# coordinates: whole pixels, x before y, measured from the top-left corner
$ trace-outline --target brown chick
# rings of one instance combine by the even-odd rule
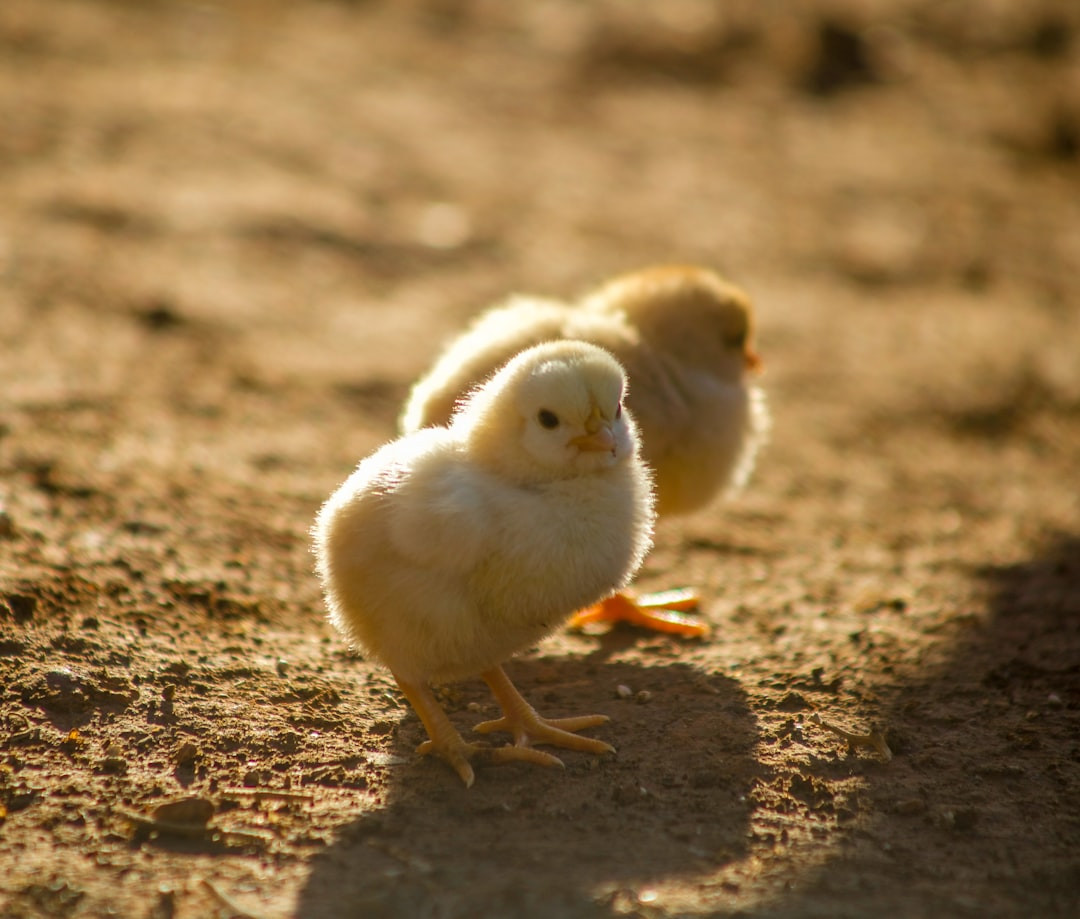
[[[616,277],[574,304],[543,298],[516,296],[480,315],[462,335],[450,343],[426,376],[415,384],[401,416],[401,429],[407,432],[446,422],[461,399],[513,354],[536,343],[559,339],[577,339],[592,342],[611,352],[624,366],[633,385],[627,402],[641,430],[642,456],[655,473],[656,507],[659,516],[686,514],[705,508],[722,492],[739,489],[748,478],[770,425],[764,395],[751,381],[762,365],[754,346],[754,316],[747,294],[708,269],[692,266],[660,266]],[[705,635],[705,624],[685,612],[698,604],[692,591],[674,591],[643,598],[619,594],[571,619],[573,627],[600,620],[622,620],[688,636]]]

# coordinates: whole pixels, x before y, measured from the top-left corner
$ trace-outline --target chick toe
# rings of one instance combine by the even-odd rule
[[[633,597],[624,593],[618,593],[574,614],[568,621],[568,626],[575,630],[596,622],[618,623],[622,622],[656,631],[680,635],[684,637],[703,637],[708,634],[708,627],[703,620],[686,612],[697,607],[697,597],[692,591],[679,589],[666,591],[656,594]]]
[[[466,743],[450,721],[429,687],[424,683],[407,680],[394,673],[396,681],[422,722],[430,738],[419,745],[416,752],[426,755],[437,755],[446,761],[458,774],[467,787],[471,787],[476,777],[469,761],[475,754],[474,745]]]
[[[616,748],[602,741],[581,736],[574,732],[602,724],[610,720],[607,715],[589,715],[558,719],[545,719],[523,698],[500,667],[485,672],[481,676],[487,682],[503,712],[503,717],[484,722],[473,727],[479,734],[505,730],[514,736],[514,746],[505,749],[528,750],[532,744],[538,743],[595,754],[614,753]]]
[[[468,789],[473,785],[475,778],[475,773],[470,763],[475,753],[474,749],[475,745],[467,744],[459,735],[456,742],[451,739],[444,739],[440,744],[432,740],[425,741],[417,747],[416,752],[423,755],[434,755],[438,756],[448,763],[457,773]]]
[[[427,685],[395,677],[399,686],[420,718],[430,737],[416,748],[418,754],[438,756],[448,763],[460,777],[467,788],[473,786],[475,775],[472,763],[491,765],[515,762],[526,762],[548,767],[564,767],[563,762],[553,755],[524,746],[491,747],[465,741],[451,723]],[[580,721],[588,719],[565,719],[569,721]],[[605,720],[606,716],[592,716]]]
[[[502,764],[514,762],[527,762],[547,767],[555,767],[564,768],[564,764],[561,759],[551,754],[524,746],[507,745],[499,747],[487,747],[474,744],[472,748],[476,761],[485,764]]]

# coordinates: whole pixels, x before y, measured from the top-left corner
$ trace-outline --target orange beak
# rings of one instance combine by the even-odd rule
[[[761,373],[764,369],[764,362],[757,352],[752,347],[748,345],[745,350],[744,355],[747,370],[754,373]]]
[[[586,429],[587,433],[570,439],[569,443],[584,451],[615,453],[616,443],[610,424],[604,420],[598,408],[594,406],[586,422]]]
[[[616,449],[616,442],[613,434],[609,426],[605,424],[594,432],[578,436],[570,439],[569,443],[575,445],[582,451],[607,452],[614,454]]]

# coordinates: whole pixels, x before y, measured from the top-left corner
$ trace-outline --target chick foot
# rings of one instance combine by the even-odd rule
[[[396,681],[425,726],[430,739],[417,746],[417,752],[423,755],[437,755],[446,761],[457,773],[467,787],[471,787],[476,779],[472,763],[498,764],[518,761],[528,762],[545,766],[564,766],[560,759],[549,754],[526,747],[509,746],[493,748],[465,741],[451,723],[430,689],[426,684],[405,680],[395,674]]]
[[[568,628],[579,629],[594,622],[623,622],[657,631],[676,634],[686,637],[703,637],[708,634],[708,625],[701,619],[686,612],[698,607],[698,596],[690,589],[676,589],[636,597],[623,593],[618,593],[573,615],[568,622]]]
[[[603,741],[580,736],[575,732],[605,723],[610,720],[607,715],[590,715],[556,719],[543,719],[520,694],[500,666],[480,674],[489,686],[503,712],[503,717],[478,724],[473,729],[481,734],[505,730],[514,736],[514,746],[501,748],[507,750],[529,751],[532,743],[541,743],[596,754],[615,752],[615,748]]]

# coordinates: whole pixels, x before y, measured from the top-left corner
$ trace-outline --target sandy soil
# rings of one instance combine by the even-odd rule
[[[0,18],[0,912],[7,917],[598,917],[1073,916],[1080,897],[1080,10],[1073,1],[728,2],[268,2],[212,3],[3,0]],[[666,521],[640,579],[644,588],[697,584],[714,635],[693,643],[621,628],[605,635],[559,634],[509,664],[513,679],[548,714],[606,711],[613,757],[567,753],[565,772],[519,766],[484,769],[470,791],[442,764],[413,754],[424,732],[387,675],[344,646],[325,621],[306,536],[317,507],[360,458],[391,436],[406,388],[468,316],[513,289],[572,296],[616,272],[670,260],[710,264],[746,288],[757,302],[775,431],[746,492],[691,519]],[[185,837],[138,821],[183,794],[203,802],[205,829]],[[484,686],[466,681],[442,695],[463,731],[494,710]],[[859,733],[880,730],[895,756],[848,744],[819,721]]]

